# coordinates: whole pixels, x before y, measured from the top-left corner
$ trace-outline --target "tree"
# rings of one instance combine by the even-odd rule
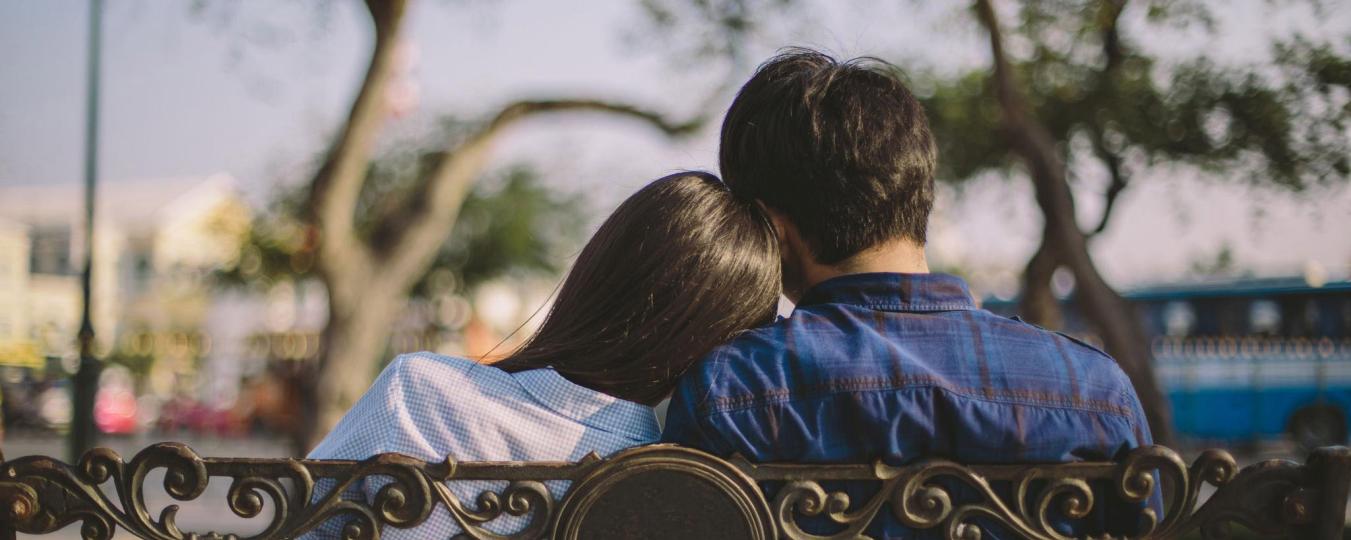
[[[975,0],[969,11],[986,37],[992,66],[948,75],[911,70],[940,146],[940,179],[955,184],[991,172],[1026,176],[1034,188],[1036,203],[1044,218],[1042,240],[1025,267],[1020,311],[1030,321],[1053,328],[1061,324],[1059,303],[1051,291],[1051,276],[1062,267],[1075,277],[1073,300],[1135,385],[1158,442],[1172,441],[1167,403],[1154,378],[1148,337],[1134,311],[1099,273],[1089,251],[1092,239],[1108,227],[1116,201],[1138,176],[1157,171],[1189,171],[1218,178],[1232,178],[1294,191],[1345,181],[1351,167],[1347,155],[1351,60],[1337,46],[1294,37],[1273,43],[1273,61],[1245,66],[1219,64],[1203,54],[1177,63],[1166,63],[1143,52],[1120,22],[1136,9],[1148,27],[1162,25],[1209,28],[1214,15],[1204,1],[1030,0],[1019,2],[1013,25],[1004,25],[989,0]],[[744,38],[769,12],[803,4],[802,0],[648,0],[654,21],[670,29],[693,20],[725,26],[728,39]],[[1107,177],[1100,219],[1086,228],[1076,221],[1074,182],[1097,173]]]
[[[396,66],[408,0],[368,0],[364,3],[374,28],[374,44],[368,68],[348,115],[311,182],[303,201],[306,238],[314,245],[313,267],[328,292],[329,316],[322,337],[321,356],[302,376],[303,432],[296,434],[296,450],[303,452],[319,440],[364,391],[387,343],[391,325],[408,295],[432,265],[455,224],[462,203],[487,164],[494,144],[513,126],[530,117],[559,111],[590,111],[630,117],[674,136],[691,132],[699,122],[673,122],[656,113],[625,104],[583,99],[519,101],[505,106],[480,125],[463,133],[453,145],[433,156],[414,185],[396,201],[388,202],[394,210],[384,214],[363,233],[358,223],[360,194],[370,175],[372,157],[380,130],[391,110],[389,91]]]
[[[472,294],[480,285],[504,276],[555,276],[564,269],[560,263],[580,243],[585,217],[583,201],[576,195],[561,193],[542,184],[539,175],[527,165],[513,165],[489,173],[471,187],[461,206],[458,222],[437,252],[429,269],[410,291],[411,297],[430,302],[447,293]],[[277,192],[263,212],[253,218],[233,263],[215,273],[212,280],[218,285],[231,288],[267,289],[279,283],[318,279],[314,269],[316,242],[307,234],[304,205],[308,192],[307,185],[294,185]],[[430,141],[444,141],[442,134],[397,143],[374,159],[358,200],[356,227],[363,236],[399,209],[396,202],[406,198],[427,165],[437,159],[442,150]]]
[[[1021,310],[1037,323],[1058,324],[1059,316],[1050,285],[1052,274],[1063,266],[1075,276],[1074,301],[1132,381],[1144,404],[1155,439],[1167,445],[1173,437],[1169,410],[1153,374],[1148,337],[1137,314],[1099,273],[1088,250],[1091,237],[1107,228],[1116,199],[1129,185],[1132,169],[1147,169],[1159,163],[1193,166],[1204,173],[1242,176],[1292,189],[1347,178],[1348,134],[1344,123],[1351,111],[1334,88],[1351,85],[1351,61],[1338,56],[1332,47],[1299,42],[1276,45],[1281,77],[1267,78],[1249,70],[1220,67],[1202,56],[1173,70],[1171,86],[1156,85],[1151,73],[1157,62],[1129,45],[1119,26],[1128,1],[1084,2],[1026,2],[1019,17],[1023,37],[1034,45],[1034,55],[1015,67],[997,13],[989,0],[976,0],[972,10],[988,36],[993,65],[987,86],[1001,109],[999,130],[1004,134],[1003,156],[1017,156],[1033,184],[1038,206],[1044,217],[1042,241],[1025,269]],[[1098,224],[1086,231],[1077,223],[1070,162],[1095,160],[1110,175]],[[1142,4],[1154,20],[1183,17],[1204,21],[1210,16],[1201,4],[1191,4],[1189,14],[1172,11],[1186,4]],[[1048,44],[1054,31],[1070,34],[1076,42],[1096,44],[1098,53],[1077,59],[1073,49],[1059,51]],[[1327,116],[1312,111],[1329,108]]]
[[[479,286],[503,277],[553,279],[562,271],[569,256],[581,242],[585,216],[580,196],[560,193],[542,184],[538,175],[526,166],[511,166],[491,173],[474,184],[462,205],[457,225],[435,256],[431,267],[411,290],[408,305],[394,326],[391,342],[381,360],[412,347],[428,348],[433,345],[408,343],[444,343],[458,336],[465,340],[468,312]],[[213,280],[218,286],[265,292],[282,285],[297,291],[297,285],[319,279],[314,270],[315,242],[307,235],[302,206],[308,186],[294,185],[278,193],[265,211],[255,216],[241,243],[233,264],[214,273]],[[415,142],[402,142],[375,160],[359,198],[357,227],[361,232],[382,221],[391,208],[388,202],[405,196],[420,174],[420,164],[428,163],[440,149]],[[287,359],[300,361],[269,370],[275,380],[269,382],[294,393],[300,386],[302,373],[295,369],[314,359],[312,350]],[[109,359],[127,364],[134,372],[152,358],[124,354]],[[282,415],[271,427],[289,431],[299,424],[294,416]],[[371,377],[384,365],[376,362],[364,376]]]

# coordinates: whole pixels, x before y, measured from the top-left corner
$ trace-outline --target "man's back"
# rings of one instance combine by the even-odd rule
[[[755,461],[856,462],[879,459],[898,465],[922,458],[945,458],[967,463],[1047,462],[1113,459],[1125,450],[1151,443],[1141,407],[1128,380],[1110,357],[1073,339],[976,309],[962,280],[933,274],[878,274],[847,275],[818,284],[803,297],[792,317],[743,335],[717,350],[688,373],[673,397],[664,439],[727,455],[739,453]],[[908,536],[886,512],[870,531],[877,537]],[[1095,519],[1111,522],[1134,521],[1133,516],[1099,516]]]

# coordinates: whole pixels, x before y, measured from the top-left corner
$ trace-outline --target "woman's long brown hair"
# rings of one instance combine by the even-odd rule
[[[627,199],[601,226],[579,255],[541,327],[531,339],[495,366],[510,372],[550,367],[576,384],[631,401],[653,405],[669,395],[679,375],[714,348],[744,330],[773,321],[780,288],[780,262],[773,228],[753,202],[738,200],[715,175],[699,172],[682,172],[658,179]]]

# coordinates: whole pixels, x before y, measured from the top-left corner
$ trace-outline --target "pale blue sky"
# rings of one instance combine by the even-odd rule
[[[322,2],[218,1],[205,13],[193,16],[186,1],[106,0],[101,171],[103,181],[201,176],[220,171],[231,173],[259,200],[281,179],[304,179],[309,161],[342,118],[366,62],[369,33],[355,0],[330,0],[326,22],[316,22]],[[420,108],[390,131],[409,130],[440,112],[480,115],[513,98],[547,95],[596,95],[636,102],[677,115],[688,114],[716,88],[730,68],[720,62],[675,70],[660,46],[632,38],[643,20],[631,1],[605,0],[582,2],[417,0],[410,16],[410,39],[419,52]],[[1351,199],[1346,189],[1302,199],[1202,182],[1151,180],[1126,196],[1117,227],[1094,246],[1107,275],[1124,284],[1175,278],[1200,253],[1212,253],[1221,242],[1232,244],[1240,260],[1263,274],[1292,273],[1313,259],[1340,276],[1351,270]],[[0,3],[0,184],[78,182],[81,177],[87,3],[83,0],[6,0]],[[566,189],[585,190],[602,213],[648,179],[678,168],[714,168],[716,141],[711,129],[690,142],[670,143],[638,126],[589,116],[539,119],[512,134],[497,160],[529,159],[550,171],[549,180]],[[835,4],[806,19],[765,30],[749,53],[753,63],[783,45],[816,45],[846,56],[872,54],[914,64],[978,65],[986,61],[982,44],[956,9],[964,3],[887,1]],[[1035,242],[1038,221],[1025,186],[993,180],[977,183],[962,199],[944,193],[935,256],[992,272],[1016,270]],[[1318,36],[1351,36],[1351,7],[1333,1],[1321,19],[1297,12],[1269,18],[1263,0],[1250,0],[1225,11],[1217,40],[1162,33],[1144,45],[1168,55],[1187,55],[1206,45],[1219,57],[1239,62],[1265,54],[1266,35],[1296,26]],[[1271,209],[1258,221],[1250,211],[1258,198]],[[1084,193],[1085,222],[1096,212],[1094,198]],[[733,79],[745,78],[749,65],[731,68]],[[731,97],[724,92],[714,102],[720,111]]]

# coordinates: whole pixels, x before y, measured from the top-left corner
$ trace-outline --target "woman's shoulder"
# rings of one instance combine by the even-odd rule
[[[427,351],[399,354],[384,369],[396,373],[404,373],[424,371],[456,371],[460,372],[467,371],[473,366],[480,365],[475,362],[466,358],[446,355]]]
[[[384,452],[396,452],[426,458],[444,453],[452,442],[448,437],[463,425],[472,424],[492,413],[481,406],[481,397],[505,386],[498,379],[509,376],[500,370],[468,359],[427,352],[398,355],[383,370],[368,390],[348,412],[312,457],[329,457],[350,458]]]
[[[506,373],[489,365],[479,363],[466,358],[429,352],[416,352],[398,355],[389,363],[381,374],[381,378],[389,378],[402,383],[446,382],[454,381],[465,382],[473,380],[484,381],[510,378]]]
[[[399,355],[383,371],[372,388],[372,392],[384,396],[389,402],[419,413],[452,414],[469,414],[465,411],[451,405],[477,401],[486,395],[514,394],[520,392],[519,385],[510,374],[495,367],[465,358],[428,352],[419,352]]]

